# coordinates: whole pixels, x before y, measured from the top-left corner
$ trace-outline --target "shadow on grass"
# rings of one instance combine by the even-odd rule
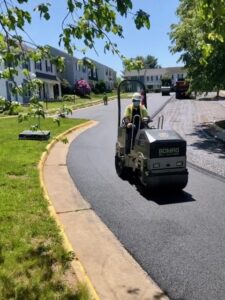
[[[198,125],[194,128],[194,132],[188,135],[192,136],[196,136],[200,139],[198,141],[191,144],[189,145],[196,148],[202,150],[206,151],[209,154],[213,154],[215,153],[219,155],[218,157],[224,160],[225,156],[225,144],[221,141],[214,139],[213,133],[212,130],[212,126],[209,124],[206,123]]]
[[[73,253],[69,252],[62,252],[60,257],[58,258],[51,247],[44,243],[38,243],[35,247],[30,247],[27,251],[20,254],[17,258],[17,267],[13,274],[5,274],[4,272],[0,273],[0,289],[1,299],[53,299],[58,299],[57,294],[60,299],[71,300],[82,300],[80,299],[90,300],[89,292],[86,286],[77,286],[77,288],[67,285],[66,276],[66,272],[70,272],[70,263],[74,257]],[[71,278],[74,279],[73,275]]]

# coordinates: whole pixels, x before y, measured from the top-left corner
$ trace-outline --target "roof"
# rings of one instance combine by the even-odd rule
[[[185,67],[166,67],[168,68],[164,68],[146,69],[142,69],[138,71],[138,70],[125,71],[124,73],[124,77],[141,76],[153,76],[158,75],[175,74],[182,73],[186,72],[184,68]]]

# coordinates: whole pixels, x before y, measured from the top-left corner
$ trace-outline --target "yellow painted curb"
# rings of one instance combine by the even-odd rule
[[[48,201],[48,209],[50,214],[55,220],[60,230],[60,233],[63,239],[63,245],[67,251],[71,251],[74,252],[74,250],[67,237],[65,233],[64,228],[60,221],[49,196],[46,187],[44,183],[44,179],[43,172],[44,164],[49,154],[50,149],[58,142],[58,140],[75,130],[89,126],[96,123],[97,122],[91,121],[89,121],[79,125],[73,127],[59,135],[52,141],[47,145],[46,150],[42,155],[38,165],[40,184],[43,191],[44,198]],[[95,289],[84,268],[82,264],[77,256],[75,256],[75,258],[71,263],[72,266],[75,272],[78,277],[78,281],[86,283],[90,292],[92,299],[96,300],[100,300],[100,299]],[[77,272],[77,268],[79,268],[79,275]]]

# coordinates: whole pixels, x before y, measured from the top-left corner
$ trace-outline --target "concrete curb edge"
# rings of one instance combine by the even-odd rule
[[[49,152],[58,141],[61,138],[72,132],[81,128],[87,127],[96,123],[93,121],[88,121],[83,124],[81,124],[71,128],[59,135],[47,145],[46,150],[42,155],[38,165],[40,185],[43,191],[43,197],[47,200],[48,204],[48,209],[50,214],[55,220],[60,232],[60,234],[62,237],[64,247],[67,251],[74,252],[74,250],[68,239],[63,226],[60,221],[53,205],[47,191],[46,187],[44,183],[43,174],[43,170],[45,162],[49,154]],[[84,268],[78,257],[77,258],[76,254],[74,260],[70,263],[77,277],[79,282],[83,282],[87,284],[89,292],[90,292],[92,299],[99,300],[100,299],[95,289]]]

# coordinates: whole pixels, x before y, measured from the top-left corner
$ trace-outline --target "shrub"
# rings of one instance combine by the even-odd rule
[[[66,94],[67,95],[64,95],[62,99],[64,100],[62,101],[73,102],[74,102],[76,98],[75,93],[74,95],[70,95]]]
[[[4,98],[5,97],[0,97],[0,113],[3,113],[7,115],[16,115],[21,111],[20,104],[19,102],[15,101],[10,101]]]
[[[93,91],[95,94],[102,93],[106,92],[107,88],[106,90],[106,85],[104,81],[100,81],[96,83],[94,88]]]
[[[82,79],[83,80],[78,80],[75,84],[75,93],[80,96],[83,97],[87,95],[90,95],[91,91],[91,88],[88,82],[87,81]]]

